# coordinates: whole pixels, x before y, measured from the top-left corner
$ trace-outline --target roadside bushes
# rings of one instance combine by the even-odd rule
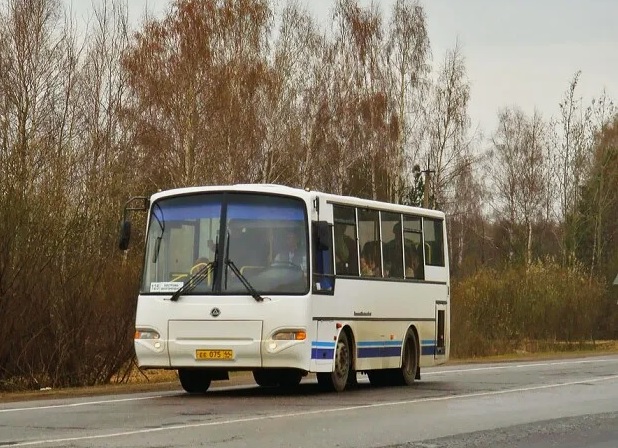
[[[602,329],[607,328],[603,323],[607,318],[609,295],[602,281],[590,277],[581,266],[565,268],[551,260],[532,264],[507,267],[503,270],[483,268],[473,275],[459,281],[454,281],[452,287],[451,321],[452,347],[451,353],[453,357],[471,357],[510,353],[518,350],[553,349],[565,349],[575,343],[582,344],[606,337]]]
[[[107,383],[131,361],[134,355],[132,340],[135,315],[135,302],[140,265],[139,260],[130,260],[131,264],[123,263],[122,254],[115,252],[105,259],[83,257],[70,262],[57,257],[48,262],[37,275],[25,272],[22,279],[7,291],[0,290],[0,377],[0,391],[80,386]]]

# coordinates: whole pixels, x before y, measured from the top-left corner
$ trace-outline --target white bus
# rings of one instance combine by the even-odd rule
[[[445,217],[443,212],[273,185],[263,184],[185,188],[159,192],[144,201],[143,209],[149,210],[142,282],[138,298],[134,343],[137,359],[142,368],[177,369],[182,388],[190,393],[205,393],[213,380],[227,379],[230,371],[250,371],[259,386],[294,387],[304,375],[314,372],[321,387],[339,392],[356,383],[357,373],[367,373],[371,385],[408,385],[420,377],[420,368],[446,362],[449,355],[450,291]],[[121,250],[128,247],[130,228],[126,212],[142,208],[129,205],[125,209],[120,241]]]

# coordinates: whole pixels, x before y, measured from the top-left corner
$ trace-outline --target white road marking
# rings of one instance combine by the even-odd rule
[[[482,371],[499,370],[514,369],[536,367],[555,366],[559,366],[577,364],[604,363],[602,362],[618,362],[618,358],[613,358],[607,359],[603,358],[603,359],[569,361],[557,361],[541,363],[532,363],[518,364],[508,363],[504,365],[462,369],[448,369],[437,371],[428,371],[422,370],[422,376],[429,375],[439,375],[453,373],[471,372]]]
[[[420,403],[446,401],[460,399],[502,395],[512,393],[525,392],[600,382],[618,379],[618,375],[592,378],[577,381],[503,390],[437,397],[362,405],[297,412],[293,413],[277,414],[226,420],[215,422],[208,422],[166,426],[162,427],[87,436],[40,440],[10,444],[11,447],[31,446],[38,445],[74,442],[111,438],[153,433],[162,431],[181,430],[195,428],[210,427],[252,422],[304,416],[327,413],[339,413],[359,410],[406,405]]]
[[[64,408],[78,407],[92,405],[115,403],[137,401],[153,399],[160,398],[165,395],[154,395],[156,396],[136,397],[121,399],[115,399],[94,401],[73,403],[67,404],[55,405],[51,405],[31,407],[16,408],[4,409],[0,409],[0,413],[16,412],[25,411],[33,411],[53,409]]]

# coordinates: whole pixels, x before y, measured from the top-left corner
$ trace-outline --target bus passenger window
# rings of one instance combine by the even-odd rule
[[[378,277],[382,277],[380,261],[379,241],[371,241],[366,243],[365,243],[361,252],[361,263],[360,261],[361,275],[363,276]]]
[[[444,254],[443,231],[443,221],[437,219],[423,218],[423,225],[425,256],[425,261],[426,265],[435,266],[445,266]]]
[[[422,260],[417,250],[414,246],[405,246],[405,277],[415,279],[422,279],[424,276],[424,272]]]
[[[421,218],[416,216],[410,216],[404,215],[403,219],[404,227],[404,248],[405,278],[424,279],[424,267],[422,233],[421,222]]]
[[[333,206],[334,221],[335,247],[336,275],[359,275],[358,266],[358,250],[356,242],[356,224],[355,209],[351,207]]]
[[[333,269],[333,265],[332,230],[331,226],[324,222],[312,222],[313,242],[313,292],[319,294],[332,294],[334,291],[335,281]],[[320,225],[327,226],[327,231],[319,231]]]
[[[367,209],[358,209],[358,234],[359,250],[361,254],[360,267],[362,276],[382,277],[382,267],[379,242],[380,238],[379,215],[378,211]]]
[[[391,278],[404,278],[402,237],[401,214],[393,213],[381,212],[382,243],[382,248],[384,260],[384,276]]]

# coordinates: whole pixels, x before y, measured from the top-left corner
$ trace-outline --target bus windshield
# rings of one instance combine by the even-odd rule
[[[260,294],[306,294],[309,289],[307,268],[308,250],[307,214],[304,202],[295,198],[263,194],[231,193],[201,193],[163,198],[152,205],[148,230],[145,263],[141,292],[145,294],[172,293],[182,287],[195,273],[202,272],[208,273],[188,294],[200,295],[209,294],[225,295],[230,294],[249,294],[243,278]],[[241,276],[235,275],[232,266],[237,268]],[[211,269],[203,269],[211,264]]]

